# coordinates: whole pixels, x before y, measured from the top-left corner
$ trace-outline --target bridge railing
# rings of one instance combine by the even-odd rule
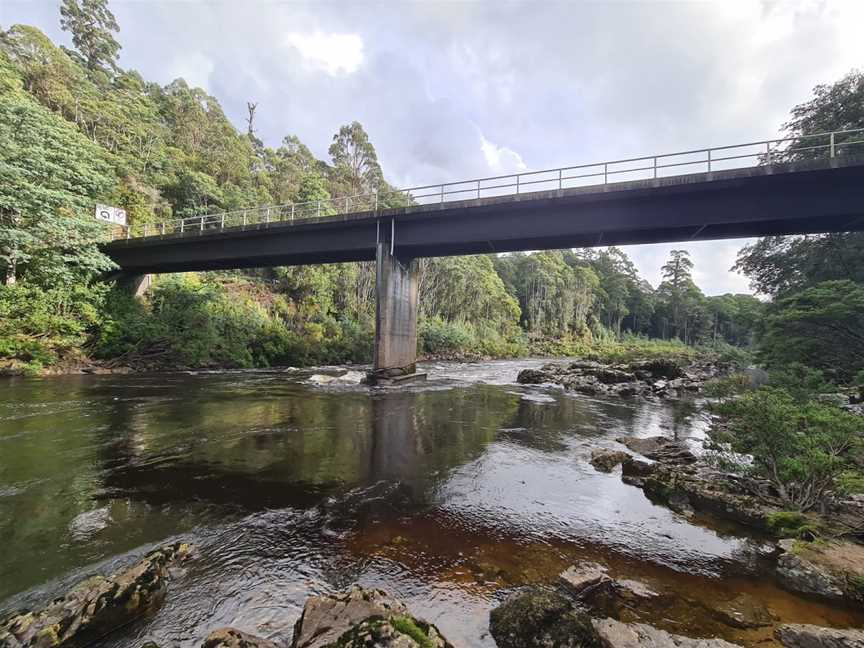
[[[414,187],[389,191],[372,192],[308,202],[261,206],[185,217],[156,224],[145,224],[117,233],[120,237],[135,238],[173,234],[204,234],[228,228],[266,226],[272,223],[281,223],[363,212],[372,212],[391,207],[443,203],[500,196],[517,195],[528,192],[599,186],[625,181],[654,179],[688,174],[784,163],[795,160],[815,160],[853,154],[864,154],[864,128],[776,139],[622,159]]]

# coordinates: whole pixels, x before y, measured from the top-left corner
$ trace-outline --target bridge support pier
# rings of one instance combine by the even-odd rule
[[[401,259],[393,253],[390,241],[379,241],[377,245],[376,262],[376,321],[374,363],[371,379],[391,379],[414,374],[416,368],[418,300],[418,274],[417,261],[412,259]]]
[[[138,298],[142,298],[152,285],[152,281],[153,275],[149,274],[129,274],[123,273],[117,279],[117,285],[132,296]]]

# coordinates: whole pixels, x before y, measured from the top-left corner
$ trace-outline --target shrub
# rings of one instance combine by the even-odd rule
[[[721,401],[714,408],[725,419],[725,425],[714,429],[711,435],[715,447],[727,448],[738,455],[740,470],[769,481],[786,509],[806,511],[821,503],[829,492],[838,488],[840,476],[854,465],[853,459],[860,453],[864,426],[864,419],[834,406],[813,401],[799,403],[784,389],[769,386],[750,392],[737,399]]]

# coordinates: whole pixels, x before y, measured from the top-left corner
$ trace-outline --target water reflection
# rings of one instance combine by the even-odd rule
[[[598,473],[587,462],[593,447],[614,446],[616,437],[662,434],[697,441],[704,425],[693,405],[591,399],[552,389],[514,385],[515,374],[526,362],[431,365],[432,381],[403,390],[374,389],[358,386],[308,387],[302,373],[250,372],[152,376],[91,376],[7,382],[0,413],[0,600],[45,582],[47,587],[0,603],[7,608],[42,595],[90,569],[88,565],[109,561],[106,569],[153,544],[182,534],[202,547],[201,556],[155,618],[105,643],[126,646],[131,639],[153,638],[171,644],[195,646],[212,627],[228,624],[285,639],[307,595],[360,582],[389,589],[441,626],[452,640],[463,645],[492,645],[486,633],[486,616],[501,588],[550,579],[565,566],[581,559],[601,560],[622,576],[641,577],[664,586],[719,596],[729,587],[754,588],[781,608],[814,622],[841,622],[847,618],[782,593],[759,576],[766,567],[760,539],[709,520],[687,520],[648,501],[640,491],[622,483],[619,475]]]

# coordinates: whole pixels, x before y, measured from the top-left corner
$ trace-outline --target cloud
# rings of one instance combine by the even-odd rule
[[[167,74],[172,80],[176,78],[183,78],[191,85],[199,87],[207,91],[211,91],[211,85],[210,80],[215,68],[214,62],[202,53],[193,51],[193,52],[184,53],[170,64],[167,69]]]
[[[478,133],[480,140],[480,147],[486,162],[492,172],[498,174],[513,173],[527,170],[527,166],[520,155],[515,151],[505,146],[499,146],[488,140],[478,129]]]
[[[313,70],[322,70],[332,76],[337,76],[341,74],[352,74],[359,68],[363,61],[363,40],[358,34],[325,33],[318,31],[311,33],[289,33],[286,37],[286,43],[297,50],[301,55],[305,63]]]

